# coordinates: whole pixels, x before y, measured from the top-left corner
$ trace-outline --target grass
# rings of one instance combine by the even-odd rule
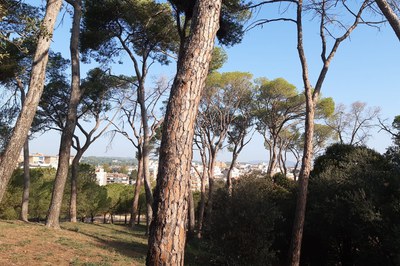
[[[0,265],[62,265],[85,266],[138,265],[144,265],[147,248],[147,240],[142,227],[134,230],[124,226],[107,224],[61,223],[62,230],[49,229],[41,224],[31,223],[26,223],[18,221],[6,221],[0,220]]]

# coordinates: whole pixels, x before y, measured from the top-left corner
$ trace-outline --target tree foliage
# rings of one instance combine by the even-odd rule
[[[313,265],[331,265],[339,262],[343,265],[397,265],[399,261],[399,235],[400,231],[395,221],[400,215],[398,207],[400,200],[400,181],[399,176],[384,157],[373,150],[363,147],[356,147],[349,145],[335,144],[327,149],[326,153],[316,159],[310,182],[310,193],[305,232],[305,248],[306,252],[304,262]]]

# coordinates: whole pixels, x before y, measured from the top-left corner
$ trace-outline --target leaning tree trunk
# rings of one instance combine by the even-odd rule
[[[27,138],[24,144],[23,152],[24,160],[23,165],[24,175],[23,173],[24,180],[24,184],[23,191],[21,208],[20,219],[23,221],[28,222],[28,216],[29,198],[30,182],[30,178],[29,157],[29,139]]]
[[[143,171],[141,154],[139,154],[138,159],[139,157],[138,164],[138,168],[136,181],[132,206],[131,218],[129,223],[131,227],[134,227],[135,225],[135,219],[138,214],[139,210],[138,209],[139,205],[139,201],[141,186],[141,182],[143,174],[142,173]]]
[[[51,38],[58,13],[62,4],[62,0],[48,0],[47,3],[45,16],[42,22],[42,27],[43,29],[38,39],[36,51],[33,60],[29,89],[20,114],[15,125],[12,135],[1,157],[0,166],[0,203],[2,200],[8,183],[14,170],[23,145],[26,139],[38,106],[43,90],[49,49],[52,38]]]
[[[190,36],[178,64],[178,69],[171,92],[166,114],[160,151],[159,168],[157,179],[157,184],[154,195],[154,214],[150,229],[147,259],[147,265],[184,265],[184,251],[186,239],[186,225],[188,209],[187,199],[188,195],[188,180],[190,176],[190,171],[192,156],[192,146],[195,121],[202,92],[208,72],[215,36],[219,26],[219,19],[222,0],[198,0],[195,5]]]
[[[59,228],[59,218],[66,180],[67,179],[71,150],[72,140],[77,120],[77,108],[81,98],[82,92],[80,89],[80,66],[78,44],[79,46],[79,35],[81,15],[82,13],[80,0],[74,0],[74,13],[72,31],[70,46],[72,69],[71,94],[70,97],[68,112],[66,123],[62,134],[59,152],[59,158],[58,167],[54,184],[51,202],[46,223],[46,227]]]
[[[400,40],[400,20],[398,16],[391,7],[386,0],[375,0],[379,8],[388,21],[395,33],[399,40]]]

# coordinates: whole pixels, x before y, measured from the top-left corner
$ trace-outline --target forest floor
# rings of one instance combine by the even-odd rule
[[[19,221],[10,221],[0,220],[0,265],[69,265],[73,266],[77,265],[92,266],[121,265],[144,265],[147,251],[147,238],[144,233],[143,226],[133,230],[125,226],[106,224],[66,223],[61,224],[61,230],[48,229],[43,224],[33,223],[26,223]]]

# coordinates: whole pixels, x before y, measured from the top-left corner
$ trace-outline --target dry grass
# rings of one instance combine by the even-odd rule
[[[140,229],[136,230],[132,230],[126,227],[116,225],[90,224],[76,223],[78,224],[66,223],[62,224],[62,230],[57,230],[49,229],[40,224],[30,223],[26,223],[18,221],[0,221],[0,265],[78,265],[93,266],[97,265],[101,266],[112,265],[144,265],[147,248],[147,239],[144,235],[144,231]]]

